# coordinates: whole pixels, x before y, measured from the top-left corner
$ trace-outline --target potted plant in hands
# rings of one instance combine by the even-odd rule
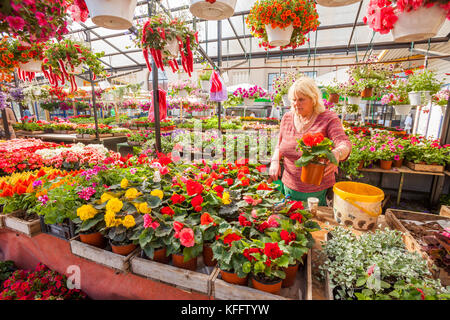
[[[252,240],[252,242],[248,244],[243,241],[245,248],[243,254],[249,261],[245,262],[243,266],[244,272],[249,272],[252,276],[251,280],[254,288],[263,291],[274,294],[278,294],[282,286],[282,281],[286,275],[282,268],[288,267],[289,263],[289,255],[287,251],[282,250],[277,242],[269,242],[272,240],[265,238],[261,240]]]
[[[431,96],[437,93],[440,89],[444,82],[437,81],[435,72],[428,70],[418,70],[414,72],[410,71],[406,73],[409,74],[408,83],[408,92],[410,101],[412,105],[421,105],[425,104],[430,100]]]
[[[326,164],[330,162],[337,165],[337,161],[333,153],[331,152],[334,144],[330,139],[324,137],[322,133],[319,132],[314,134],[310,133],[305,134],[298,142],[297,150],[302,151],[302,156],[296,162],[296,166],[303,167],[302,170],[301,181],[308,184],[320,185],[321,184]]]
[[[220,270],[222,280],[232,284],[244,285],[245,287],[248,283],[248,274],[251,270],[244,271],[243,267],[244,263],[248,261],[244,254],[243,255],[244,247],[242,241],[243,237],[239,230],[229,227],[224,232],[216,236],[216,240],[212,245],[214,257]]]
[[[266,49],[277,47],[286,48],[291,47],[294,49],[302,45],[306,42],[306,35],[311,31],[315,31],[319,25],[315,2],[308,0],[282,1],[276,0],[263,0],[255,2],[248,15],[246,22],[253,36],[262,40],[260,45]]]

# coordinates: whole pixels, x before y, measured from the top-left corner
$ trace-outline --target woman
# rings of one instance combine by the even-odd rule
[[[326,137],[330,139],[334,142],[334,148],[332,152],[338,161],[343,161],[348,157],[351,151],[352,145],[346,134],[338,117],[334,112],[325,109],[322,99],[322,94],[312,78],[302,77],[295,82],[290,89],[288,94],[291,102],[291,110],[283,116],[280,126],[280,130],[278,142],[271,160],[269,173],[272,180],[278,180],[281,172],[280,161],[283,158],[284,170],[282,178],[283,187],[283,192],[286,196],[290,195],[291,200],[306,201],[308,197],[314,197],[319,198],[319,206],[326,206],[326,198],[327,190],[335,184],[335,175],[338,167],[330,162],[325,169],[324,177],[320,186],[305,184],[300,181],[302,168],[295,165],[295,161],[301,157],[301,151],[295,150],[298,144],[297,140],[307,133],[316,133],[320,132]]]
[[[7,124],[8,122],[8,127],[10,135],[10,139],[15,139],[16,137],[13,125],[17,123],[16,118],[14,112],[11,108],[12,107],[8,105],[5,109]],[[4,127],[3,119],[1,119],[1,121],[0,126],[6,131]]]

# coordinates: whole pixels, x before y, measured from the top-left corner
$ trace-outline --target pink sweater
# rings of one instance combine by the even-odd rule
[[[334,142],[335,148],[340,150],[343,157],[347,157],[351,151],[352,145],[344,130],[339,118],[334,112],[327,110],[322,113],[320,113],[306,132],[303,128],[299,133],[296,129],[294,123],[294,113],[291,111],[284,115],[281,122],[278,145],[280,155],[284,160],[284,172],[282,178],[282,183],[289,188],[296,191],[308,193],[317,192],[332,187],[335,183],[335,178],[334,174],[330,174],[324,177],[320,186],[311,185],[302,183],[300,179],[302,168],[295,165],[295,161],[301,157],[301,151],[295,151],[298,144],[297,140],[308,132],[315,133],[321,132],[324,136],[329,138]]]

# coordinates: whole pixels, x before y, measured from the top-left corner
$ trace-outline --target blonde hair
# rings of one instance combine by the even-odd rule
[[[289,90],[288,95],[289,100],[293,100],[298,94],[302,94],[312,99],[314,107],[313,110],[314,113],[319,114],[325,111],[326,109],[323,102],[322,97],[322,93],[316,84],[314,80],[308,77],[301,77],[291,86]],[[290,110],[294,112],[292,105]]]

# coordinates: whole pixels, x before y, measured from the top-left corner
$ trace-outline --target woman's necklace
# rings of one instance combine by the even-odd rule
[[[299,115],[296,115],[294,119],[294,123],[298,132],[302,132],[306,131],[309,126],[311,125],[312,121],[314,118],[314,113],[310,115],[312,116],[307,117],[303,117]]]

